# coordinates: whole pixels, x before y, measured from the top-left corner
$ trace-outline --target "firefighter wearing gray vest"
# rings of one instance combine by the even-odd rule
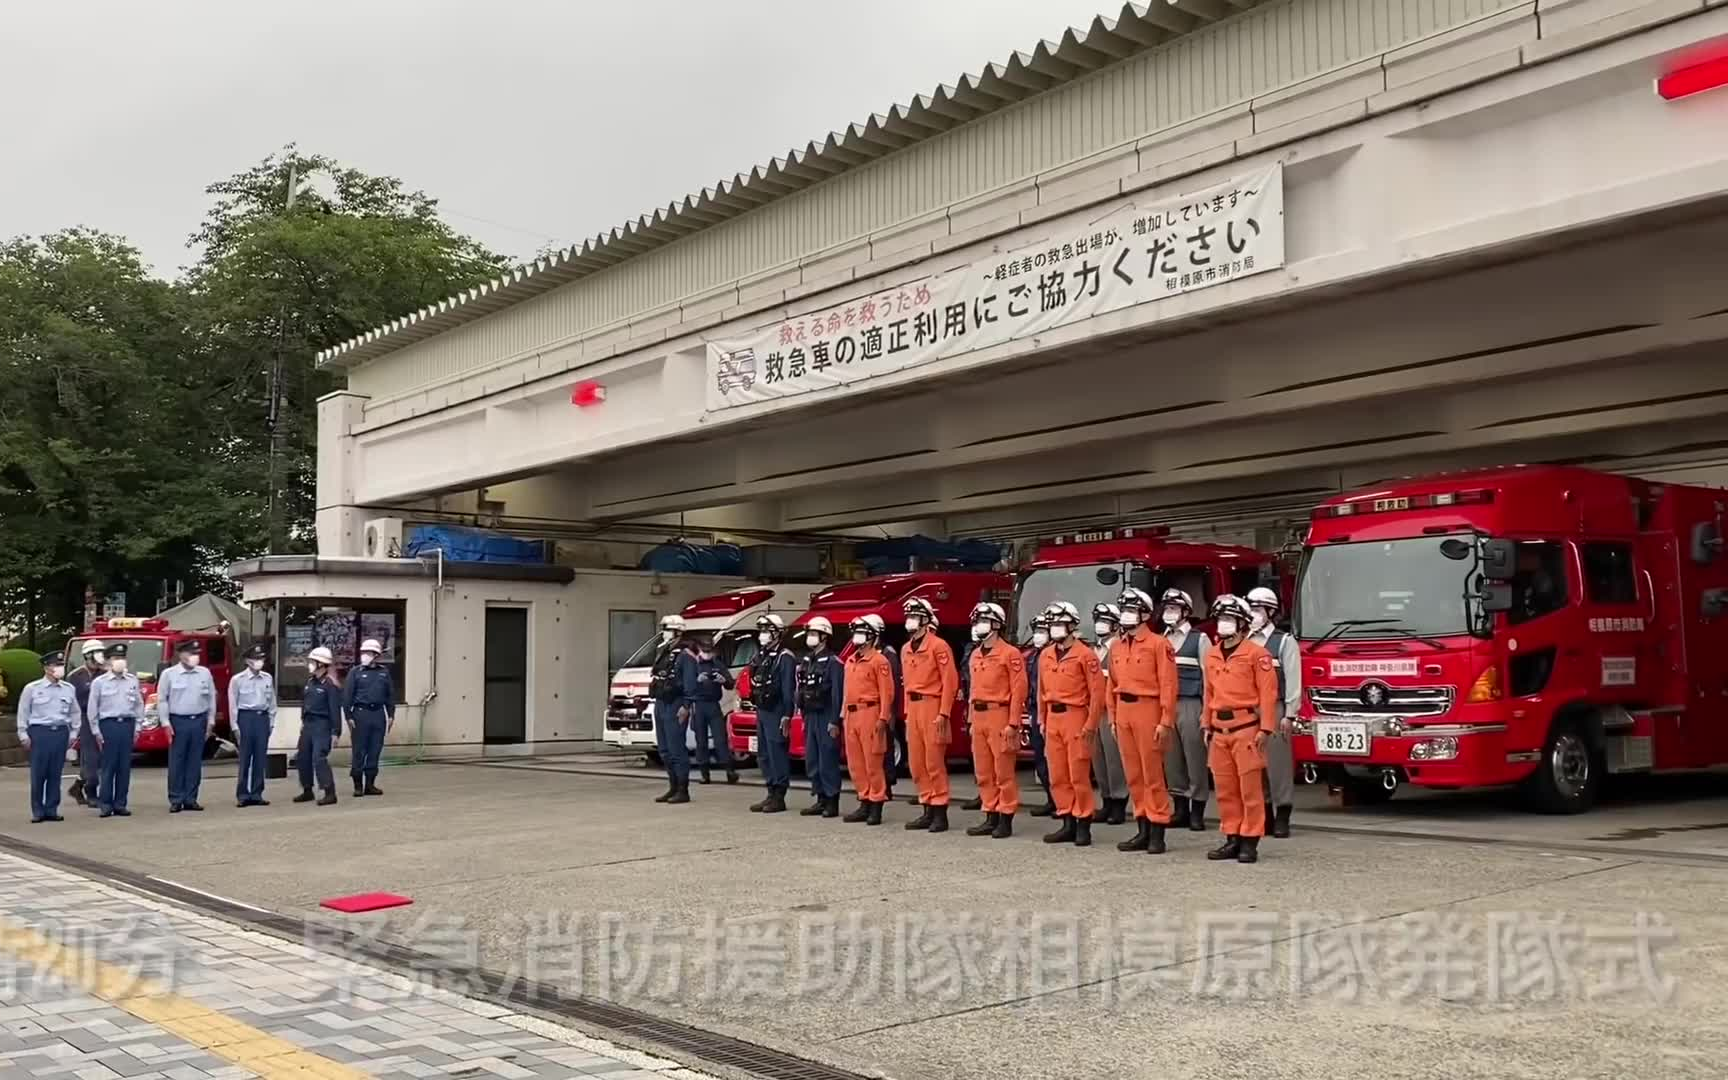
[[[1271,657],[1277,674],[1279,691],[1278,724],[1266,748],[1267,834],[1284,839],[1289,836],[1294,797],[1294,767],[1291,742],[1291,724],[1299,706],[1302,693],[1302,679],[1299,650],[1294,636],[1276,626],[1280,603],[1276,593],[1264,586],[1250,590],[1247,600],[1253,614],[1250,639],[1264,646]]]
[[[1100,805],[1091,818],[1094,823],[1118,825],[1125,823],[1129,794],[1127,779],[1113,720],[1107,713],[1093,736],[1092,753],[1093,771],[1099,793]],[[1122,611],[1115,603],[1100,603],[1093,608],[1095,637],[1094,650],[1108,679],[1110,646],[1120,628]]]
[[[1192,831],[1205,832],[1205,809],[1210,793],[1205,735],[1202,725],[1204,686],[1204,661],[1212,644],[1204,632],[1192,626],[1192,602],[1187,593],[1172,587],[1161,596],[1161,619],[1165,634],[1175,649],[1178,680],[1177,737],[1168,744],[1165,761],[1166,777],[1174,806],[1171,828],[1186,826]]]

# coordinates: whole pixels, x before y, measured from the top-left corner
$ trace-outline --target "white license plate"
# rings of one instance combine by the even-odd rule
[[[1367,756],[1371,750],[1367,722],[1342,721],[1316,721],[1314,733],[1317,753],[1326,754]]]
[[[747,739],[747,753],[758,753],[758,737],[750,735]]]

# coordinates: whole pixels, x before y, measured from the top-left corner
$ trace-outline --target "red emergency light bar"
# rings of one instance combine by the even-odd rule
[[[95,621],[90,633],[110,633],[122,631],[163,632],[169,629],[168,620],[157,618],[123,617]]]
[[[606,386],[591,380],[578,382],[572,389],[571,398],[571,404],[580,407],[590,407],[603,403],[606,399]]]
[[[774,594],[772,590],[760,589],[732,593],[701,599],[687,605],[681,614],[685,618],[710,617],[732,615],[771,600]]]
[[[1494,501],[1492,489],[1473,489],[1458,492],[1367,498],[1350,502],[1315,507],[1311,516],[1315,519],[1349,517],[1375,513],[1396,512],[1405,510],[1488,504]]]
[[[1167,537],[1171,534],[1168,526],[1140,526],[1117,529],[1111,529],[1079,532],[1059,535],[1050,538],[1049,543],[1054,546],[1113,541],[1120,539],[1153,539]]]
[[[1661,77],[1656,82],[1656,92],[1664,100],[1672,101],[1728,85],[1728,51],[1720,56],[1684,67]]]

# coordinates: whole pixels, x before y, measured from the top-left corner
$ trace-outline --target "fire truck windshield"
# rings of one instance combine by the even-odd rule
[[[1131,587],[1141,588],[1155,596],[1152,571],[1146,567],[1110,562],[1067,567],[1045,567],[1032,570],[1021,579],[1015,608],[1020,625],[1020,641],[1028,640],[1031,619],[1055,602],[1065,600],[1073,604],[1079,612],[1083,632],[1090,636],[1092,608],[1097,604],[1116,601],[1125,589]]]
[[[138,638],[103,635],[98,638],[106,645],[123,643],[127,646],[129,671],[143,678],[150,678],[163,666],[165,641],[159,638]],[[68,655],[81,658],[84,643],[90,639],[90,635],[72,639],[68,649]]]
[[[1454,536],[1333,544],[1310,549],[1304,558],[1298,585],[1293,627],[1299,639],[1312,640],[1328,635],[1369,638],[1460,635],[1470,632],[1470,614],[1465,597],[1477,565],[1474,541]]]

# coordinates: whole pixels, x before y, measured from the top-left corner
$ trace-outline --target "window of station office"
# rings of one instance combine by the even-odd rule
[[[341,680],[358,661],[358,647],[364,640],[377,639],[383,651],[378,662],[391,673],[398,705],[406,700],[405,673],[405,601],[332,598],[277,601],[271,614],[275,641],[275,669],[279,700],[287,705],[300,702],[309,673],[306,657],[315,646],[327,647],[334,657],[337,678]]]

